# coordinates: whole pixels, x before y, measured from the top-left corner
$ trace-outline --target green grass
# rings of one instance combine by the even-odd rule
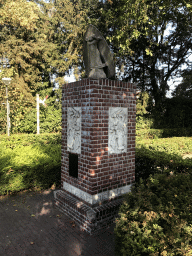
[[[38,135],[32,134],[26,134],[12,135],[8,137],[5,135],[0,135],[0,195],[15,193],[21,190],[32,188],[46,189],[53,185],[60,186],[61,170],[61,134],[53,134],[42,134]],[[192,137],[180,137],[148,139],[141,139],[141,137],[136,137],[136,176],[138,181],[140,176],[145,178],[159,169],[171,171],[192,170],[192,158],[184,159],[181,157],[186,156],[191,157],[192,151]]]
[[[12,135],[8,138],[5,134],[0,136],[0,195],[8,194],[20,191],[25,189],[34,188],[45,189],[51,187],[52,185],[59,186],[60,184],[61,156],[61,134],[43,134],[39,135],[27,134],[22,134],[20,135]]]
[[[171,154],[173,153],[182,156],[192,153],[192,137],[173,137],[169,138],[163,138],[151,139],[147,139],[137,140],[136,142],[136,146],[137,148],[141,148],[142,146],[153,151],[154,150],[164,152]]]
[[[136,141],[136,162],[135,160],[136,167],[135,178],[138,183],[141,177],[144,181],[148,178],[150,174],[166,172],[183,173],[188,172],[192,172],[192,137],[173,137],[169,138],[144,139],[138,138]]]

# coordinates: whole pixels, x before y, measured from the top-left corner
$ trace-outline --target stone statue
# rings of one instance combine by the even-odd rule
[[[106,78],[111,78],[111,79],[115,78],[115,67],[113,59],[113,56],[107,43],[98,29],[92,25],[89,25],[85,35],[84,42],[84,51],[83,55],[84,61],[87,77],[95,79]]]

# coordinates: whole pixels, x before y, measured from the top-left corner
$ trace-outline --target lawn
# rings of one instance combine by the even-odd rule
[[[61,135],[59,134],[39,134],[41,135],[28,134],[12,135],[8,138],[5,134],[0,136],[0,195],[2,195],[17,192],[24,189],[35,188],[43,189],[51,187],[52,185],[59,186],[60,182],[61,152]],[[192,159],[187,157],[191,157],[192,151],[192,137],[173,137],[169,138],[144,139],[138,138],[136,140],[136,178],[138,181],[140,177],[147,178],[152,173],[160,170],[163,171],[167,170],[172,171],[176,171],[189,170],[192,165]]]
[[[43,189],[51,187],[52,185],[59,186],[60,184],[61,151],[61,138],[60,134],[43,134],[39,135],[29,134],[23,134],[19,135],[12,135],[8,138],[5,134],[0,136],[0,195],[8,194],[10,193],[17,192],[24,189],[34,188]]]
[[[165,138],[149,139],[138,139],[136,142],[136,146],[137,148],[141,148],[143,146],[147,149],[158,151],[165,152],[169,154],[177,154],[184,157],[184,158],[188,156],[191,157],[192,151],[192,137],[173,137],[169,138]]]

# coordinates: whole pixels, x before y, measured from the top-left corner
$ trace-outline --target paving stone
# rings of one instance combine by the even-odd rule
[[[91,236],[85,232],[80,230],[77,226],[73,227],[73,223],[71,219],[62,213],[56,208],[55,208],[53,203],[54,199],[53,195],[53,191],[49,190],[41,193],[37,192],[33,192],[9,197],[4,199],[0,199],[0,256],[21,256],[78,256],[82,255],[87,256],[114,256],[114,235],[113,233],[114,225],[96,235]]]

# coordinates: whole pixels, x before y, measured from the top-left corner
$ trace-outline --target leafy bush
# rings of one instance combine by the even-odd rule
[[[5,104],[2,104],[2,106],[0,106],[0,134],[2,134],[6,133],[6,118],[7,116]]]
[[[148,130],[152,128],[153,126],[153,119],[148,117],[149,118],[142,116],[136,116],[136,129],[137,131],[141,129],[145,129]]]
[[[36,105],[36,101],[35,97],[32,97],[32,102],[25,102],[25,98],[24,94],[12,99],[10,106],[11,134],[24,133],[37,133],[37,118]],[[46,105],[40,104],[40,133],[44,133],[61,132],[61,89],[53,90],[52,88],[48,88],[39,92],[40,96],[40,99],[45,99],[46,96],[50,96],[46,100]],[[5,101],[0,94],[0,134],[6,133],[6,106]]]
[[[61,109],[51,105],[47,107],[40,105],[40,133],[45,133],[60,132],[61,130]],[[15,134],[18,133],[34,133],[34,135],[37,131],[37,117],[36,108],[34,108],[29,111],[26,114],[20,121],[18,125],[12,127],[12,131],[11,132]]]
[[[162,138],[163,136],[163,130],[161,129],[137,129],[136,132],[137,140],[148,139]]]
[[[192,128],[190,127],[186,128],[178,128],[166,129],[162,129],[163,131],[162,136],[163,138],[172,137],[180,137],[184,136],[185,137],[192,136]]]
[[[38,187],[43,189],[51,187],[54,183],[56,186],[60,186],[61,166],[61,134],[45,134],[37,135],[29,134],[31,135],[24,134],[26,135],[13,135],[9,137],[5,136],[1,136],[0,141],[0,195],[7,194],[25,189]]]
[[[183,128],[165,129],[149,129],[149,127],[143,125],[143,127],[138,128],[138,122],[137,124],[136,135],[138,140],[147,139],[167,138],[172,137],[180,137],[184,136],[185,137],[192,136],[192,129],[190,128]]]
[[[120,209],[119,216],[116,220],[115,235],[115,250],[118,256],[131,255],[131,256],[138,255],[187,255],[192,255],[192,174],[184,174],[171,175],[163,174],[157,174],[148,178],[146,184],[141,181],[140,186],[132,188],[132,192],[125,196],[125,200]]]
[[[137,140],[135,163],[136,167],[135,174],[136,183],[140,180],[140,178],[144,179],[144,180],[148,178],[150,174],[166,172],[174,171],[172,172],[176,173],[187,172],[192,170],[192,158],[187,158],[185,159],[181,156],[189,154],[192,150],[192,138],[163,138],[161,139],[148,140],[146,139],[141,140]]]

